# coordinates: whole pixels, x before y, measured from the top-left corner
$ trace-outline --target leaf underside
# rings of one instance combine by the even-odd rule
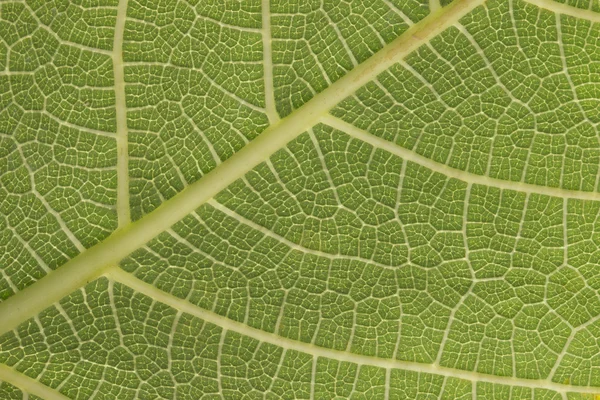
[[[281,0],[28,0],[0,2],[0,399],[594,399],[600,392],[600,6],[599,0],[314,0],[293,2]]]

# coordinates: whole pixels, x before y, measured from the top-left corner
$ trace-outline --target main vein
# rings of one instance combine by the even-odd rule
[[[482,4],[486,0],[456,0],[443,9],[430,15],[411,27],[404,33],[290,115],[271,126],[246,146],[203,177],[142,218],[118,230],[105,240],[75,257],[37,282],[0,303],[0,335],[13,329],[17,326],[101,274],[106,270],[177,222],[266,159],[289,142],[314,125],[334,106],[402,58],[452,25],[474,8]],[[122,15],[127,0],[120,0],[118,15]],[[125,112],[124,105],[121,111]]]

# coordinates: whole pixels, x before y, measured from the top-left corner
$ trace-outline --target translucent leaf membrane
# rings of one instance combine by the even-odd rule
[[[360,141],[322,124],[300,137],[208,203],[122,262],[122,267],[144,281],[200,307],[249,326],[302,342],[355,354],[430,364],[493,375],[531,379],[549,379],[583,386],[599,384],[592,355],[600,350],[591,339],[598,334],[600,305],[595,272],[597,242],[595,235],[600,203],[505,190],[452,179]]]
[[[213,397],[238,398],[252,398],[256,397],[308,399],[357,398],[371,399],[428,397],[444,399],[508,399],[560,399],[562,394],[543,388],[528,388],[481,381],[473,382],[458,378],[373,365],[364,365],[313,355],[226,329],[193,315],[184,313],[124,285],[103,278],[84,287],[21,326],[14,332],[1,337],[0,359],[25,374],[35,378],[72,399],[109,398],[129,399],[150,397],[160,399]],[[8,397],[19,390],[2,383],[0,388]],[[573,399],[585,397],[568,396]]]
[[[430,3],[414,0],[378,0],[368,4],[354,0],[337,4],[328,4],[312,1],[299,4],[275,1],[270,6],[270,14],[263,19],[261,1],[255,0],[241,4],[212,1],[193,2],[175,1],[160,5],[153,1],[138,0],[128,3],[123,46],[129,133],[131,195],[132,217],[137,219],[200,178],[239,150],[268,126],[264,78],[267,66],[270,71],[277,113],[282,117],[286,116],[337,80],[429,14]],[[272,38],[272,59],[265,60],[263,20],[269,21]]]
[[[594,399],[600,392],[600,284],[597,267],[600,261],[599,30],[598,1],[502,0],[423,0],[267,1],[29,0],[0,2],[0,399],[422,399]]]
[[[0,6],[0,114],[0,293],[0,301],[27,287],[83,250],[100,242],[116,228],[116,185],[115,100],[113,90],[113,67],[110,56],[100,51],[111,48],[116,11],[113,3],[96,9],[95,5],[10,2],[2,2]]]
[[[263,52],[260,1],[255,0],[241,3],[226,3],[215,1],[157,3],[143,0],[129,2],[123,43],[130,162],[129,164],[132,217],[136,219],[149,212],[234,154],[266,128],[269,123],[265,114]]]
[[[588,10],[596,12],[600,12],[600,2],[597,0],[552,0],[563,4],[581,9]]]
[[[599,119],[597,93],[600,83],[600,65],[598,37],[600,33],[600,24],[568,16],[555,14],[519,0],[486,2],[487,6],[478,8],[397,65],[383,73],[333,110],[332,114],[376,135],[450,167],[493,178],[582,191],[598,191],[599,155],[598,129]]]
[[[422,19],[429,13],[429,4],[422,0],[376,0],[368,3],[358,0],[338,2],[325,2],[314,0],[302,2],[277,1],[273,2],[270,6],[273,42],[273,67],[275,98],[279,115],[286,116],[355,67],[402,33],[410,26]]]
[[[22,392],[20,389],[14,386],[7,382],[0,381],[0,394],[2,397],[2,399],[11,400],[21,400],[25,398],[32,400],[41,400],[41,398],[37,396]]]

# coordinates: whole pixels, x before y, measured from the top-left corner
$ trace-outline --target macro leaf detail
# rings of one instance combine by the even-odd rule
[[[218,0],[7,0],[0,3],[0,399],[19,399],[594,399],[600,392],[600,139],[600,7],[597,0],[348,0],[342,1]]]

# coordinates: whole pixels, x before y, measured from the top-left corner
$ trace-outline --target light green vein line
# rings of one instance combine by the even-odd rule
[[[128,136],[124,68],[122,50],[127,7],[127,0],[120,0],[118,5],[112,56],[115,93],[116,121],[117,132],[116,136],[117,146],[117,214],[119,227],[122,227],[130,223],[129,184],[128,157]]]
[[[523,0],[527,3],[537,6],[537,7],[551,11],[555,13],[567,15],[581,19],[588,20],[594,22],[600,22],[600,13],[588,10],[578,8],[552,0]]]
[[[263,55],[264,80],[265,92],[265,99],[266,113],[270,123],[273,124],[280,120],[280,118],[276,110],[274,94],[273,72],[272,49],[271,43],[272,39],[271,34],[270,15],[270,0],[262,0],[262,29]]]
[[[263,331],[203,309],[185,300],[164,292],[124,271],[119,268],[115,268],[107,273],[107,277],[151,298],[166,305],[221,327],[226,330],[234,331],[266,343],[270,343],[288,350],[295,350],[316,357],[321,357],[363,365],[370,365],[387,369],[394,368],[422,373],[432,374],[472,381],[531,388],[547,389],[562,393],[568,392],[583,393],[598,393],[599,388],[568,385],[554,382],[547,379],[529,379],[487,374],[445,367],[437,365],[390,359],[361,355],[344,351],[330,349],[283,337],[276,334]]]
[[[118,230],[105,240],[77,256],[35,283],[0,303],[0,334],[9,331],[100,274],[108,267],[115,264],[177,222],[255,167],[313,125],[334,106],[402,58],[456,22],[475,7],[482,4],[485,0],[456,0],[448,6],[425,18],[410,28],[403,34],[293,113],[270,127],[238,152],[200,179],[144,217]]]
[[[69,400],[68,398],[55,390],[45,385],[40,382],[21,373],[5,365],[0,364],[0,380],[5,381],[17,387],[26,393],[35,395],[47,400]]]
[[[410,161],[425,167],[435,172],[438,172],[448,177],[453,178],[469,183],[482,185],[506,190],[510,190],[527,193],[532,193],[561,198],[569,198],[587,200],[600,200],[600,193],[569,190],[555,187],[549,187],[526,183],[503,180],[456,169],[432,160],[415,152],[367,132],[334,116],[328,115],[321,118],[321,122],[331,127],[346,133],[352,137],[368,143],[373,146],[387,151],[406,160]]]

